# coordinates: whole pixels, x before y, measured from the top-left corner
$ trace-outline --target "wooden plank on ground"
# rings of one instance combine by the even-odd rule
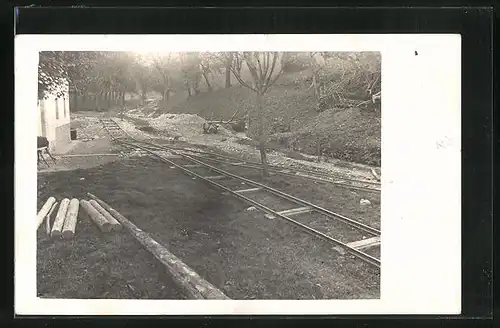
[[[286,216],[302,214],[310,212],[314,210],[310,207],[308,206],[304,207],[294,208],[277,212],[281,215],[285,215]]]
[[[191,299],[229,299],[226,295],[210,283],[202,278],[198,274],[165,248],[157,242],[148,234],[140,229],[127,219],[103,201],[91,193],[87,193],[89,197],[96,201],[119,221],[131,234],[138,241],[162,263],[166,268],[173,280],[184,294]]]
[[[78,157],[87,157],[104,156],[119,156],[119,154],[109,153],[92,153],[88,154],[71,154],[59,156],[63,158]]]
[[[215,176],[207,176],[203,178],[214,180],[219,180],[227,178],[231,178],[230,177],[222,175],[219,175]]]
[[[351,247],[359,250],[368,248],[374,246],[379,245],[380,243],[380,236],[377,236],[373,237],[357,241],[346,244]]]
[[[258,188],[251,188],[247,189],[237,190],[234,192],[241,193],[247,192],[258,191],[262,189],[263,188],[256,187]]]

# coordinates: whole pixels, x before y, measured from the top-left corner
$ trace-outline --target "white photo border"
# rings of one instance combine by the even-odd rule
[[[452,315],[461,313],[461,36],[457,34],[321,34],[243,35],[19,35],[15,37],[15,314],[20,315],[276,315],[429,314]],[[228,301],[170,300],[126,300],[42,299],[36,297],[36,234],[35,230],[37,173],[35,151],[38,51],[138,51],[158,51],[380,51],[382,55],[382,126],[381,297],[377,300],[232,300]]]

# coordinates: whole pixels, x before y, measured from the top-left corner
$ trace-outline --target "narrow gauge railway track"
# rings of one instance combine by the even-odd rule
[[[277,174],[294,177],[300,177],[323,182],[330,183],[351,189],[375,193],[380,193],[380,182],[365,180],[354,179],[340,176],[335,177],[329,174],[326,174],[317,170],[299,169],[275,165],[268,165],[270,172]],[[176,147],[168,145],[161,145],[162,147],[178,151],[196,154],[191,156],[216,163],[220,163],[225,165],[245,167],[248,168],[262,170],[262,164],[258,162],[254,162],[220,154],[213,152],[209,152],[191,149]]]
[[[260,162],[249,161],[238,158],[220,154],[213,152],[203,151],[199,150],[176,147],[168,145],[161,145],[174,150],[189,152],[197,154],[200,156],[202,155],[234,162],[244,162],[245,164],[261,166]],[[327,174],[318,170],[300,168],[302,169],[291,168],[283,166],[275,165],[269,165],[270,169],[285,170],[313,175],[320,177],[326,178],[331,180],[332,176],[331,174]],[[354,179],[340,176],[335,177],[339,180],[351,181],[357,183],[380,187],[380,182],[376,181]]]
[[[374,181],[354,179],[340,176],[336,177],[316,170],[298,169],[275,165],[268,165],[270,173],[297,178],[303,178],[317,181],[325,183],[331,183],[335,185],[354,190],[372,193],[380,193],[380,183]],[[234,166],[248,168],[258,170],[262,170],[262,164],[258,162],[254,162],[220,154],[198,150],[182,148],[163,144],[157,145],[167,149],[184,153],[192,153],[189,156],[202,160],[229,166]],[[109,127],[109,131],[118,133],[117,139],[131,136],[122,131],[120,135],[120,128],[118,124],[110,118],[105,118],[105,124]]]
[[[376,238],[380,238],[380,231],[376,229],[301,199],[265,185],[223,170],[204,162],[201,160],[177,151],[155,144],[137,140],[121,129],[118,124],[111,119],[100,119],[113,140],[128,148],[143,151],[162,161],[180,169],[189,175],[207,182],[271,215],[282,219],[317,237],[327,241],[344,250],[367,263],[375,267],[380,268],[380,260],[357,249],[357,248],[350,245],[289,217],[294,214],[305,213],[319,213],[330,219],[337,220],[362,231]],[[226,178],[239,180],[255,188],[240,190],[234,190],[215,181],[214,176],[205,176],[188,169],[194,165],[181,165],[170,159],[166,156],[157,152],[164,152],[165,150],[197,166],[201,166]],[[242,194],[254,191],[264,191],[280,198],[302,206],[298,208],[281,211],[274,210],[263,204]]]
[[[369,183],[355,180],[342,178],[336,179],[332,179],[331,177],[315,175],[311,175],[310,173],[303,173],[303,171],[285,168],[279,168],[275,166],[269,166],[269,172],[275,174],[297,178],[303,178],[332,184],[350,189],[374,193],[380,193],[380,189],[365,186]],[[262,166],[260,163],[256,164],[251,162],[217,159],[218,155],[214,155],[215,159],[209,155],[200,156],[196,155],[189,155],[192,157],[201,160],[220,164],[228,166],[234,166],[258,170],[262,170]],[[359,184],[366,184],[363,186],[355,185],[354,183]]]

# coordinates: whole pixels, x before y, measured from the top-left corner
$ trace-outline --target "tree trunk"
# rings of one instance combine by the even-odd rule
[[[317,72],[314,72],[313,75],[313,85],[315,96],[318,101],[320,100],[320,88],[318,79]]]
[[[187,83],[186,88],[188,93],[188,97],[191,97],[192,95],[191,88]]]
[[[231,72],[229,68],[227,67],[226,66],[225,79],[225,88],[230,88],[231,86]]]
[[[124,106],[125,106],[125,94],[124,90],[121,94],[121,105]]]
[[[112,105],[112,90],[109,90],[107,93],[108,97],[107,98],[107,108],[110,109]]]
[[[75,91],[73,94],[74,96],[73,108],[74,111],[78,110],[78,96],[79,96],[78,92]],[[71,112],[71,104],[70,106],[70,114]]]
[[[208,75],[204,72],[203,71],[203,76],[207,85],[209,93],[210,92],[213,90],[208,78]]]
[[[143,91],[141,91],[141,103],[143,107],[145,104],[146,93],[143,89]]]
[[[259,91],[257,94],[257,111],[259,122],[258,132],[259,136],[259,149],[261,157],[262,169],[262,173],[263,177],[269,177],[267,158],[265,146],[266,139],[264,129],[264,117],[263,100],[263,96]]]
[[[321,145],[320,136],[318,135],[316,139],[316,150],[317,158],[317,162],[320,162],[321,160]]]
[[[168,95],[169,91],[168,90],[164,90],[162,94],[162,102],[164,109],[166,109],[168,104]]]
[[[99,111],[100,111],[100,103],[99,99],[100,97],[99,93],[95,93],[95,94],[96,110]]]

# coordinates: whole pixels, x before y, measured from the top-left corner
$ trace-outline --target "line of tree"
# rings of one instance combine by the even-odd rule
[[[284,74],[309,70],[310,74],[304,74],[303,82],[298,79],[292,83],[303,83],[313,89],[318,105],[318,111],[335,106],[353,106],[369,94],[374,94],[380,91],[380,55],[376,53],[338,53],[318,52],[300,53],[278,52],[223,52],[155,53],[141,54],[125,52],[112,52],[83,51],[78,52],[41,52],[39,59],[39,98],[44,97],[47,91],[55,91],[61,79],[68,81],[76,100],[95,101],[95,108],[116,106],[123,109],[125,105],[125,97],[126,93],[139,95],[143,105],[149,92],[154,91],[160,94],[162,107],[168,108],[172,94],[184,93],[187,98],[200,93],[202,84],[206,86],[206,92],[212,92],[215,88],[216,80],[223,80],[223,88],[233,87],[232,78],[255,94],[255,112],[257,119],[259,146],[264,176],[268,175],[266,152],[265,146],[267,138],[264,119],[264,97]]]

